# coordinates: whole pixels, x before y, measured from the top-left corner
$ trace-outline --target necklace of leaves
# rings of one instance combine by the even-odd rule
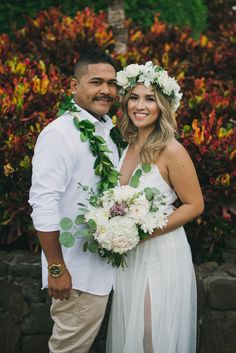
[[[80,131],[80,139],[84,142],[88,141],[92,153],[95,158],[94,166],[93,166],[95,174],[101,178],[97,185],[99,194],[117,185],[120,174],[115,168],[112,162],[106,154],[111,152],[106,144],[106,141],[100,136],[95,134],[95,125],[88,120],[80,120],[74,115],[74,124],[76,128]],[[64,96],[64,101],[60,103],[59,110],[57,116],[63,115],[66,111],[75,112],[79,112],[78,108],[72,100],[72,97]]]

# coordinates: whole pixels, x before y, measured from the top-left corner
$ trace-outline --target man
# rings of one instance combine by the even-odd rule
[[[80,138],[80,132],[73,123],[74,115],[80,120],[86,119],[94,124],[96,134],[104,138],[110,151],[109,158],[117,166],[118,158],[117,149],[109,135],[112,124],[107,115],[117,95],[115,64],[109,56],[96,53],[81,57],[75,68],[74,77],[71,81],[71,89],[74,95],[74,101],[79,112],[67,112],[47,126],[41,133],[37,141],[33,161],[33,170],[32,183],[29,202],[33,208],[32,217],[42,249],[43,288],[48,287],[48,293],[52,297],[51,316],[54,321],[53,333],[49,341],[50,353],[87,353],[97,334],[104,315],[109,293],[112,287],[113,277],[112,267],[105,262],[100,256],[83,251],[83,240],[79,238],[72,248],[62,248],[59,242],[59,222],[64,217],[68,217],[74,220],[78,213],[78,202],[85,202],[87,194],[78,188],[78,183],[95,188],[99,178],[94,172],[94,162],[96,157],[92,155],[89,145],[89,141],[83,142]]]

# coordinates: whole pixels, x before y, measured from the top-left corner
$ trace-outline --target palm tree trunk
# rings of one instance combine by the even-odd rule
[[[125,26],[125,17],[124,4],[124,0],[108,0],[108,22],[112,29],[115,41],[115,52],[118,53],[125,53],[127,50],[127,46],[128,34],[127,29]]]

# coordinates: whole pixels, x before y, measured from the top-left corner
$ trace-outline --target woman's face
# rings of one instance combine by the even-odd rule
[[[158,118],[160,110],[157,104],[156,99],[154,92],[154,88],[151,86],[147,88],[147,87],[142,84],[137,84],[133,89],[129,98],[128,103],[128,115],[132,121],[134,125],[138,128],[148,128],[153,129]]]

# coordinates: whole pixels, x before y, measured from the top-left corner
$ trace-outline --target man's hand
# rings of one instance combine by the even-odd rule
[[[65,300],[69,299],[70,295],[70,292],[72,288],[72,282],[70,274],[66,269],[63,274],[60,277],[54,278],[49,275],[48,278],[48,292],[49,296],[54,298],[55,299]]]

